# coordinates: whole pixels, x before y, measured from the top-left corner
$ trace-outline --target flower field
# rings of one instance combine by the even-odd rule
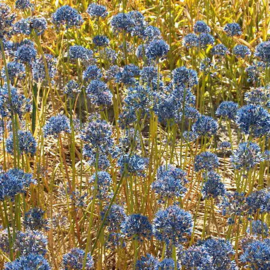
[[[0,257],[0,270],[130,270],[232,270],[241,269],[270,270],[270,80],[269,1],[239,0],[167,0],[101,1],[19,0],[0,2]]]

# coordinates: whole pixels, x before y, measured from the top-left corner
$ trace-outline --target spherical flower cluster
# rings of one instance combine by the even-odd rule
[[[17,135],[16,136],[16,140],[15,144],[18,144],[18,149],[20,154],[29,154],[34,155],[36,152],[36,141],[31,133],[32,132],[19,130]],[[8,138],[7,137],[6,144],[6,149],[8,153],[13,154],[14,154],[14,143],[13,134],[12,132]]]
[[[233,54],[237,57],[242,58],[246,58],[244,57],[249,56],[251,55],[251,51],[250,50],[247,46],[238,44],[239,45],[236,45],[233,49]]]
[[[133,214],[129,216],[127,216],[127,217],[123,223],[122,222],[121,226],[122,234],[123,232],[126,236],[126,237],[130,238],[133,240],[143,241],[146,237],[146,239],[150,239],[152,235],[152,226],[147,217],[139,214]]]
[[[15,241],[14,246],[15,251],[19,252],[20,254],[25,256],[31,254],[31,253],[43,255],[44,256],[47,252],[47,251],[46,247],[48,242],[46,237],[40,232],[38,231],[26,230],[25,232],[21,232],[21,231],[17,232]]]
[[[79,84],[73,80],[71,80],[66,84],[64,93],[68,96],[68,97],[73,98],[75,94],[77,94],[81,92],[81,89]]]
[[[197,35],[196,35],[192,33],[191,33],[187,35],[183,38],[183,46],[187,48],[187,49],[195,47],[198,47],[199,43],[199,41]]]
[[[48,120],[43,128],[44,136],[46,137],[50,135],[54,135],[56,136],[60,134],[61,132],[65,132],[70,133],[70,122],[68,118],[64,115],[56,115],[58,116],[53,116]]]
[[[44,219],[44,217],[45,211],[39,208],[33,208],[26,212],[25,214],[23,223],[26,229],[35,230],[40,230],[44,228],[47,229],[48,220]]]
[[[247,232],[248,233],[252,234],[256,236],[260,236],[267,237],[269,234],[269,230],[268,225],[260,220],[253,220],[250,227],[248,227]]]
[[[83,73],[83,80],[86,81],[92,80],[94,79],[98,79],[102,77],[102,73],[100,69],[95,65],[91,65],[89,66],[88,66],[86,70]]]
[[[240,256],[240,260],[250,269],[254,270],[258,269],[262,270],[270,268],[270,239],[266,238],[268,239],[258,240],[249,240],[245,243],[244,241],[242,244],[243,254]]]
[[[238,104],[231,101],[223,101],[219,106],[216,111],[216,115],[219,116],[233,120],[235,119],[238,107]]]
[[[270,190],[268,189],[263,189],[261,190],[260,190],[253,192],[247,196],[246,201],[247,206],[248,210],[248,213],[253,214],[258,212],[261,213],[268,213],[270,210]]]
[[[231,161],[235,169],[239,170],[241,169],[251,170],[254,166],[262,161],[261,149],[260,148],[256,143],[249,142],[239,143],[238,149],[236,149],[231,157]]]
[[[220,175],[219,175],[213,171],[209,171],[211,172],[207,172],[204,176],[206,182],[203,185],[202,191],[201,191],[204,198],[217,198],[218,196],[222,196],[225,194],[226,190],[224,185],[221,181],[221,179]]]
[[[230,142],[226,141],[224,141],[220,143],[218,147],[219,150],[223,151],[230,150],[232,146]]]
[[[13,26],[13,32],[22,34],[29,35],[34,31],[38,36],[44,33],[44,32],[47,28],[47,22],[45,18],[41,17],[42,18],[36,17],[27,17],[29,18],[18,20]]]
[[[193,87],[193,86],[198,84],[198,79],[197,72],[191,69],[189,69],[183,66],[184,67],[181,67],[174,69],[172,73],[173,75],[173,84],[178,87],[189,88]]]
[[[194,163],[194,168],[197,172],[201,170],[211,171],[219,166],[219,161],[217,155],[213,154],[215,153],[207,152],[203,152],[200,154],[195,156]]]
[[[26,256],[21,256],[15,260],[11,262],[5,263],[4,270],[17,270],[21,269],[26,270],[38,270],[36,269],[45,270],[51,270],[50,266],[47,260],[41,255],[35,254],[36,253],[32,253]]]
[[[226,46],[222,44],[217,44],[219,45],[214,46],[211,50],[212,55],[217,56],[224,56],[229,53],[229,52]]]
[[[265,135],[269,135],[270,131],[270,115],[267,110],[260,106],[250,105],[246,105],[241,108],[237,111],[236,120],[237,125],[238,125],[243,132],[257,138]]]
[[[231,260],[231,258],[234,254],[235,253],[232,245],[229,241],[223,239],[217,238],[218,239],[211,238],[207,238],[209,239],[200,242],[198,246],[202,246],[211,258],[211,267],[213,267],[208,269],[212,269],[221,270],[225,269],[232,270],[236,270],[237,268],[235,262]]]
[[[13,62],[9,62],[7,65],[7,70],[8,76],[7,76],[6,71],[5,67],[2,68],[2,70],[1,74],[3,78],[7,81],[7,77],[10,78],[9,79],[12,84],[14,83],[15,79],[23,79],[25,76],[25,66],[21,63],[14,61]]]
[[[196,132],[190,131],[184,131],[182,137],[183,135],[184,140],[189,143],[189,142],[193,142],[194,141],[198,138],[198,134]]]
[[[62,25],[65,25],[67,29],[72,27],[74,26],[78,26],[82,25],[83,21],[82,17],[81,16],[78,12],[78,11],[71,7],[67,5],[64,5],[56,10],[56,12],[52,14],[52,22],[58,27]]]
[[[89,5],[87,9],[87,13],[92,17],[98,17],[96,18],[100,17],[104,18],[108,15],[107,8],[105,6],[96,4],[94,3],[93,3]]]
[[[160,39],[154,39],[148,44],[145,50],[145,54],[148,59],[153,60],[157,60],[168,54],[169,48],[169,46],[164,40]]]
[[[170,165],[164,166],[166,165],[158,167],[157,176],[157,180],[152,183],[152,188],[155,192],[156,193],[162,197],[160,198],[170,198],[181,197],[188,190],[183,186],[187,183],[186,174],[184,171],[169,164]]]
[[[260,72],[257,66],[255,65],[251,65],[245,69],[246,72],[248,77],[247,81],[253,83],[257,82],[258,81],[259,81],[260,76]]]
[[[129,13],[118,13],[118,14],[112,17],[111,21],[111,25],[114,32],[123,32],[121,31],[131,32],[135,24],[134,20],[131,17]]]
[[[93,42],[96,46],[101,47],[109,45],[109,40],[106,36],[102,35],[98,35],[93,38]]]
[[[109,191],[110,186],[112,182],[112,180],[110,174],[104,171],[99,171],[91,176],[88,183],[92,185],[91,188],[95,193],[96,190],[97,194],[97,198],[101,200],[104,200],[110,197],[108,193]]]
[[[74,45],[69,47],[68,56],[69,54],[70,59],[74,60],[79,59],[86,62],[91,60],[93,56],[93,54],[92,50],[86,49],[86,48],[82,46]]]
[[[209,137],[216,134],[217,132],[218,127],[218,123],[211,117],[203,115],[201,115],[193,125],[192,127],[192,131],[197,133],[200,136],[209,136]]]
[[[62,263],[64,267],[65,270],[82,269],[83,269],[85,254],[84,250],[77,248],[75,248],[70,251],[70,252],[63,255],[63,258]],[[93,270],[94,264],[93,258],[92,257],[90,253],[88,253],[86,257],[85,270]]]
[[[126,215],[122,206],[115,204],[113,204],[107,216],[105,223],[108,227],[108,230],[111,232],[116,232],[120,230],[121,224],[125,221],[126,217]],[[101,214],[101,218],[104,219],[105,212],[102,212]],[[107,208],[104,209],[107,210]]]
[[[36,49],[31,45],[21,45],[17,50],[15,54],[16,60],[24,63],[28,63],[29,64],[35,60],[37,53]]]
[[[148,25],[150,26],[147,26],[144,30],[144,37],[145,37],[149,40],[153,40],[155,38],[160,38],[161,34],[160,29],[154,26]]]
[[[120,83],[122,83],[126,85],[133,85],[137,82],[136,81],[134,78],[134,77],[138,77],[140,74],[140,70],[138,66],[131,64],[124,66],[124,68],[119,71],[115,76],[115,82]]]
[[[175,261],[171,258],[166,258],[160,262],[158,262],[154,269],[155,270],[176,270],[174,269],[180,270],[180,266],[178,262],[176,267],[175,265]]]
[[[244,96],[244,100],[248,103],[246,104],[258,105],[269,108],[270,106],[269,98],[270,100],[270,94],[269,87],[260,87],[258,88],[253,89],[250,91],[245,93]]]
[[[0,3],[0,26],[1,24],[0,31],[0,36],[1,40],[4,36],[10,36],[11,30],[10,32],[14,19],[15,21],[15,14],[12,14],[11,12],[11,8],[7,5],[4,3]]]
[[[205,33],[209,33],[211,30],[209,26],[207,26],[207,24],[203,21],[196,21],[194,25],[193,30],[196,34]]]
[[[152,66],[145,66],[145,68],[144,66],[140,72],[140,77],[142,81],[143,82],[151,85],[151,83],[153,80],[157,80],[158,76],[158,72],[156,67]]]
[[[187,236],[191,235],[193,224],[192,217],[190,213],[185,211],[177,206],[171,206],[164,210],[160,210],[157,212],[153,221],[153,231],[155,236],[157,240],[165,242],[167,245],[171,243],[171,244],[176,245],[182,242],[186,241]]]
[[[99,106],[99,105],[103,105],[107,106],[111,104],[112,102],[112,94],[110,91],[110,90],[104,82],[99,80],[92,80],[88,86],[87,85],[86,92],[87,96],[90,98],[93,103]]]
[[[46,78],[46,80],[50,80],[54,78],[56,73],[56,64],[57,60],[53,56],[49,54],[45,54],[43,59],[43,56],[39,57],[41,58],[36,59],[36,61],[32,63],[32,67],[33,79],[37,82],[43,82]],[[46,68],[44,62],[44,61],[44,57],[46,62]],[[53,81],[50,82],[53,83]]]
[[[158,260],[156,258],[149,254],[146,254],[146,257],[141,257],[141,259],[136,262],[135,270],[155,270],[158,263]]]
[[[32,3],[28,0],[16,0],[15,5],[16,8],[22,10],[24,10],[29,8],[33,8],[33,4],[30,4]]]
[[[207,33],[201,33],[198,38],[199,46],[201,48],[205,48],[210,45],[213,45],[215,41],[214,37],[211,35]]]
[[[256,46],[254,54],[254,56],[258,58],[262,61],[266,63],[269,63],[270,61],[270,41],[266,41],[264,42],[263,42]]]
[[[229,36],[238,36],[242,34],[241,28],[239,24],[235,23],[229,23],[225,25],[224,29],[225,33]]]
[[[36,184],[36,180],[32,179],[32,174],[26,173],[25,174],[22,170],[16,169],[10,169],[9,171],[0,173],[0,201],[2,201],[6,198],[8,198],[12,200],[14,200],[15,196],[20,193],[23,193],[27,190],[25,189],[31,185],[29,184]]]

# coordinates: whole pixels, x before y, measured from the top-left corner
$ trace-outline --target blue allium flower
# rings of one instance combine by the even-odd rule
[[[204,21],[196,21],[194,25],[193,29],[196,34],[205,33],[209,33],[211,31],[209,27]]]
[[[41,56],[40,58],[36,59],[36,61],[32,63],[32,67],[33,79],[37,82],[41,82],[48,79],[52,79],[55,77],[56,71],[56,64],[57,60],[53,56],[49,54],[46,54],[44,55],[45,59],[47,68],[47,72],[46,70],[43,57]]]
[[[244,96],[244,100],[248,103],[246,104],[258,105],[262,105],[260,106],[269,108],[269,105],[270,93],[268,85],[267,87],[262,87],[256,88],[251,91],[245,93]]]
[[[33,208],[26,212],[25,214],[23,223],[26,229],[35,230],[40,230],[44,228],[47,229],[48,220],[44,219],[44,217],[45,211],[39,208]]]
[[[157,180],[152,183],[152,189],[163,198],[169,198],[182,197],[183,195],[187,190],[184,186],[187,182],[188,182],[186,178],[186,173],[182,170],[171,165],[165,166],[165,165],[159,167],[157,173]]]
[[[216,134],[217,132],[218,127],[218,123],[211,117],[203,115],[201,115],[193,125],[192,127],[192,131],[197,133],[198,135],[203,136],[211,136]]]
[[[199,41],[197,35],[196,35],[192,33],[191,33],[187,35],[183,38],[183,46],[187,48],[188,49],[194,47],[198,47],[199,45]]]
[[[32,253],[26,256],[21,256],[17,259],[16,260],[11,262],[5,263],[4,268],[4,270],[47,270],[51,270],[50,266],[47,260],[41,255],[40,255]]]
[[[41,17],[42,18],[36,17],[31,17],[30,20],[30,29],[35,31],[38,36],[43,34],[44,32],[47,28],[47,22],[45,18]]]
[[[28,255],[32,253],[37,254],[43,255],[44,256],[47,252],[47,251],[46,247],[48,242],[46,237],[45,236],[45,235],[38,231],[26,230],[25,232],[21,232],[21,231],[17,232],[15,241],[14,246],[15,251],[19,252],[22,255]]]
[[[77,248],[75,248],[70,251],[70,252],[63,255],[63,258],[62,263],[65,270],[71,270],[75,269],[82,270],[83,268],[85,253],[85,251],[81,249]],[[92,270],[94,266],[94,262],[92,257],[90,253],[88,253],[86,257],[86,259],[85,270]]]
[[[66,84],[64,93],[68,96],[68,97],[73,98],[75,94],[77,94],[81,92],[81,89],[79,84],[73,80],[71,80]]]
[[[255,235],[264,236],[262,237],[267,237],[269,234],[269,230],[268,225],[260,220],[253,220],[251,224],[252,225],[248,227],[247,232],[248,233]]]
[[[129,15],[131,19],[134,23],[134,27],[132,28],[131,35],[133,36],[137,36],[143,38],[145,37],[145,29],[147,25],[147,23],[146,23],[143,15],[138,11],[131,11],[130,10]]]
[[[207,171],[211,171],[219,166],[219,161],[217,155],[213,153],[209,152],[203,152],[200,154],[195,156],[194,163],[194,168],[197,172],[204,169]]]
[[[143,82],[151,85],[151,82],[156,79],[158,78],[158,72],[156,67],[152,66],[146,66],[145,68],[144,66],[140,72],[140,77],[142,81]]]
[[[15,136],[18,138],[16,138],[18,146],[19,150],[18,148],[20,154],[29,154],[34,155],[36,152],[36,141],[31,133],[32,132],[19,130],[17,135]],[[14,146],[13,133],[11,133],[9,137],[6,141],[6,149],[8,153],[13,154],[14,154]]]
[[[91,188],[94,192],[95,189],[97,192],[97,198],[103,200],[110,197],[109,191],[110,185],[112,184],[112,180],[110,174],[104,171],[99,171],[91,176],[89,180],[89,184],[91,184]]]
[[[208,270],[213,269],[212,266],[212,259],[211,257],[204,246],[192,246],[185,250],[181,249],[179,253],[179,257],[183,266],[186,268],[184,269]]]
[[[260,106],[250,105],[246,105],[241,108],[237,111],[236,120],[237,125],[238,125],[243,132],[257,138],[265,135],[269,135],[270,131],[270,115],[267,110]]]
[[[238,104],[231,101],[223,101],[219,106],[216,111],[216,115],[218,116],[222,116],[222,117],[234,120],[235,119],[238,107]]]
[[[15,34],[19,34],[30,35],[31,33],[30,24],[30,20],[28,18],[24,19],[24,18],[16,22],[13,26],[13,30]]]
[[[261,149],[260,148],[256,143],[249,142],[239,143],[238,149],[236,149],[231,157],[231,162],[232,162],[235,169],[239,170],[243,168],[243,169],[251,170],[254,166],[262,161]]]
[[[183,133],[183,137],[186,142],[191,142],[195,141],[198,137],[198,134],[196,132],[190,131],[184,131]]]
[[[145,54],[148,59],[152,60],[156,60],[163,57],[163,56],[167,55],[167,54],[169,50],[169,46],[164,40],[160,39],[154,39],[148,44],[145,50]]]
[[[157,212],[153,221],[153,231],[155,236],[157,240],[165,242],[167,245],[171,243],[171,244],[176,245],[182,242],[186,241],[187,236],[191,235],[193,225],[192,216],[190,213],[185,211],[177,206],[171,206],[164,210],[160,210]]]
[[[118,83],[122,83],[126,85],[131,85],[135,84],[136,81],[135,81],[134,77],[138,77],[140,74],[140,70],[138,66],[131,64],[125,66],[124,67],[120,72],[116,74],[115,79],[116,82]]]
[[[174,269],[180,270],[180,266],[177,262],[177,265],[175,269],[175,261],[171,258],[166,258],[160,262],[157,263],[154,269],[155,270],[176,270]]]
[[[37,53],[36,49],[31,45],[21,45],[17,50],[15,54],[16,60],[25,63],[30,63],[34,61],[36,57]]]
[[[187,67],[182,66],[173,70],[172,75],[173,73],[173,82],[175,86],[177,86],[185,88],[185,87],[190,88],[198,84],[198,79],[197,72],[191,69],[185,68]]]
[[[31,3],[29,0],[16,0],[15,5],[16,8],[22,10],[24,10],[30,8],[32,9],[34,5],[32,4]]]
[[[247,73],[248,78],[247,81],[250,82],[254,83],[258,81],[260,77],[260,72],[257,66],[256,65],[252,65],[248,67],[245,70]]]
[[[131,174],[140,175],[144,176],[143,172],[146,168],[148,164],[148,159],[146,158],[141,157],[135,154],[136,155],[132,155],[124,154],[126,155],[122,155],[118,160],[118,166],[120,167],[120,171],[122,175],[124,173]]]
[[[270,41],[266,41],[264,42],[263,42],[256,46],[254,54],[254,56],[258,58],[262,61],[266,63],[269,63],[270,61]]]
[[[86,92],[87,96],[90,98],[93,103],[99,106],[99,105],[103,105],[107,106],[112,104],[112,94],[110,91],[110,90],[104,82],[99,80],[92,80],[88,86],[87,85]]]
[[[146,239],[150,239],[152,235],[152,226],[147,217],[140,214],[133,214],[128,216],[127,216],[125,220],[121,225],[121,227],[122,233],[133,240],[143,241],[146,237]]]
[[[269,269],[270,267],[270,239],[264,239],[262,240],[250,240],[252,241],[247,240],[247,242],[242,244],[243,253],[240,257],[240,261],[241,261],[246,264],[246,268],[254,270],[262,270]]]
[[[247,46],[243,45],[238,45],[240,44],[236,45],[233,49],[233,54],[237,56],[235,57],[246,58],[244,57],[249,56],[251,55],[251,51],[250,50]]]
[[[92,66],[88,66],[86,70],[83,73],[83,80],[87,81],[95,79],[98,79],[102,77],[102,73],[100,69],[95,65],[90,65]]]
[[[15,14],[12,14],[11,12],[11,8],[7,5],[4,3],[0,3],[0,36],[1,40],[4,36],[9,36],[12,31],[11,30],[12,25],[14,20],[15,20]]]
[[[42,34],[43,34],[47,27],[47,22],[45,18],[41,17],[42,18],[37,17],[33,16],[35,17],[29,17],[25,19],[22,19],[16,22],[13,26],[13,32],[27,35],[30,35],[32,31],[36,31],[35,32],[38,36]]]
[[[207,33],[201,33],[198,38],[199,45],[201,48],[205,48],[210,45],[213,45],[215,41],[215,40],[213,36]]]
[[[21,118],[23,114],[28,113],[31,109],[31,104],[29,99],[25,98],[25,96],[21,94],[18,93],[16,88],[12,87],[11,87],[10,91],[11,97],[11,101],[10,98],[8,87],[6,83],[2,88],[0,86],[0,115],[3,117],[11,116],[12,113],[19,114],[17,115]]]
[[[98,153],[99,158],[103,158],[103,155],[106,155],[111,153],[113,149],[114,143],[112,137],[112,129],[111,125],[106,122],[106,121],[98,119],[92,119],[86,126],[84,130],[82,131],[81,138],[83,141],[87,143],[84,147],[84,154],[87,154],[88,157],[92,155],[94,156],[95,161]]]
[[[193,120],[197,120],[201,115],[197,109],[193,107],[187,106],[186,105],[183,109],[183,115],[184,115],[186,119]]]
[[[215,198],[219,196],[223,196],[226,192],[225,186],[224,185],[221,181],[221,176],[213,171],[209,171],[211,172],[207,172],[204,176],[204,178],[206,182],[203,184],[202,191],[201,191],[204,198]]]
[[[46,137],[49,135],[54,135],[56,136],[62,132],[65,132],[70,133],[70,122],[68,118],[64,115],[58,115],[56,116],[52,116],[47,122],[43,128],[44,136]]]
[[[229,52],[226,46],[222,44],[217,44],[219,45],[215,45],[211,50],[212,55],[217,56],[224,56],[229,53]]]
[[[58,27],[62,26],[60,25],[65,25],[67,29],[74,26],[81,26],[83,22],[83,20],[81,16],[78,12],[78,11],[71,7],[67,5],[64,5],[56,10],[56,12],[52,14],[52,22]]]
[[[232,146],[230,142],[226,141],[224,141],[220,143],[218,147],[219,150],[223,151],[231,149],[231,145]]]
[[[7,63],[7,70],[9,79],[13,85],[15,79],[23,79],[25,76],[25,66],[22,64],[15,61]],[[1,74],[3,78],[7,81],[6,70],[3,66]]]
[[[118,14],[112,17],[111,21],[111,25],[113,29],[114,32],[123,32],[121,31],[131,32],[134,26],[135,26],[135,22],[134,21],[131,17],[129,13],[118,13]]]
[[[231,260],[231,258],[235,253],[232,245],[229,241],[222,239],[207,238],[209,239],[202,241],[199,242],[198,246],[202,246],[207,253],[208,253],[211,258],[211,267],[213,267],[208,269],[222,270],[226,269],[231,270],[236,270],[238,269],[234,261]]]
[[[153,40],[155,38],[160,38],[161,34],[160,29],[154,26],[148,25],[150,26],[147,26],[144,30],[144,36],[149,40]]]
[[[32,184],[36,184],[36,180],[32,179],[32,174],[26,173],[25,174],[22,170],[16,169],[10,169],[9,171],[0,173],[0,201],[3,201],[6,197],[12,199],[10,200],[14,200],[15,196],[20,193],[25,193],[26,189]]]
[[[70,59],[75,60],[75,59],[79,59],[83,61],[89,61],[93,58],[93,54],[92,50],[86,49],[86,48],[82,46],[74,45],[69,47],[68,56],[69,54]]]
[[[105,223],[108,227],[108,230],[111,232],[116,232],[120,230],[121,224],[125,221],[126,217],[126,215],[123,207],[119,205],[115,204],[113,204],[107,216]],[[101,218],[104,219],[105,211],[103,212],[101,212]],[[107,208],[104,209],[107,210]]]
[[[225,25],[224,30],[228,37],[229,36],[238,36],[242,34],[241,28],[239,24],[235,23],[229,23]]]
[[[93,38],[93,43],[97,46],[99,47],[106,46],[109,44],[109,40],[106,36],[102,35],[98,35]]]
[[[246,201],[248,209],[248,213],[253,214],[258,213],[256,212],[263,213],[269,213],[270,209],[270,190],[268,189],[263,189],[261,190],[260,190],[253,192],[247,196]]]
[[[93,3],[89,5],[87,9],[87,12],[90,16],[95,17],[100,17],[104,18],[108,15],[107,8],[105,6],[96,4],[94,3]]]
[[[136,262],[135,270],[155,270],[156,265],[158,264],[158,260],[156,258],[149,254],[146,254],[146,257],[141,257],[141,259]]]

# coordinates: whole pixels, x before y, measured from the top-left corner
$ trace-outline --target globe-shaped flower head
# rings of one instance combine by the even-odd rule
[[[43,128],[44,136],[47,137],[48,135],[52,135],[56,136],[60,134],[61,132],[65,132],[70,133],[70,122],[68,118],[66,116],[62,115],[56,115],[58,116],[53,116],[48,120]]]
[[[229,23],[225,25],[224,29],[225,33],[229,36],[238,36],[242,34],[241,28],[239,24],[235,23]]]
[[[203,152],[200,154],[195,156],[194,163],[194,168],[197,172],[204,169],[207,171],[211,171],[219,166],[219,161],[217,155],[214,154],[210,152]]]

